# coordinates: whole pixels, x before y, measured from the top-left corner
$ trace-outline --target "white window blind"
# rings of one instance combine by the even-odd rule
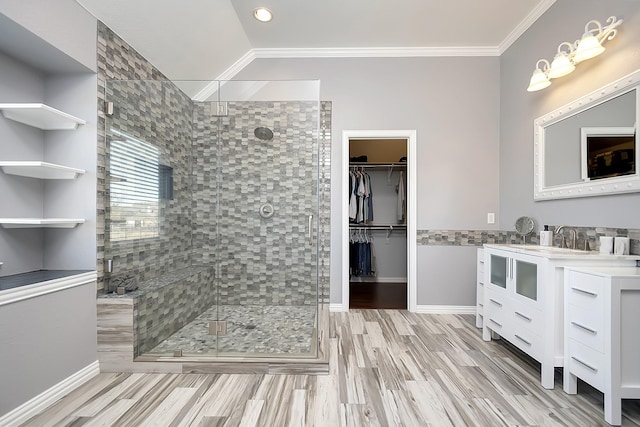
[[[159,150],[150,144],[127,135],[115,130],[110,130],[116,137],[110,144],[110,154],[109,158],[110,174],[110,241],[118,241],[158,237],[159,233],[159,191],[160,177]]]

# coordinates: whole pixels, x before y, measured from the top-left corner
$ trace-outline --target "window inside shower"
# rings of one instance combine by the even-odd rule
[[[110,156],[109,161],[110,173],[110,236],[112,241],[131,240],[158,237],[159,227],[160,174],[159,155],[159,150],[151,144],[137,139],[111,128],[112,133],[120,137],[113,139],[110,143]]]

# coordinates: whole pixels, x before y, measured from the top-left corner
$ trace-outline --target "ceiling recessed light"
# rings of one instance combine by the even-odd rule
[[[264,22],[268,22],[272,20],[272,12],[268,9],[264,7],[260,7],[255,9],[253,13],[255,18],[259,21]]]

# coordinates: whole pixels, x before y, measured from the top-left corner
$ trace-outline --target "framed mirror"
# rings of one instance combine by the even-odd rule
[[[637,127],[640,122],[640,70],[631,74],[539,118],[534,121],[534,200],[539,201],[543,200],[635,192],[640,191],[640,150]]]

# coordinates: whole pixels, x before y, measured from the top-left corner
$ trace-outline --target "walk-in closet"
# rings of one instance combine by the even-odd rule
[[[349,139],[349,165],[347,202],[349,209],[349,237],[348,241],[349,265],[349,307],[353,309],[372,309],[376,308],[407,309],[407,139]]]

